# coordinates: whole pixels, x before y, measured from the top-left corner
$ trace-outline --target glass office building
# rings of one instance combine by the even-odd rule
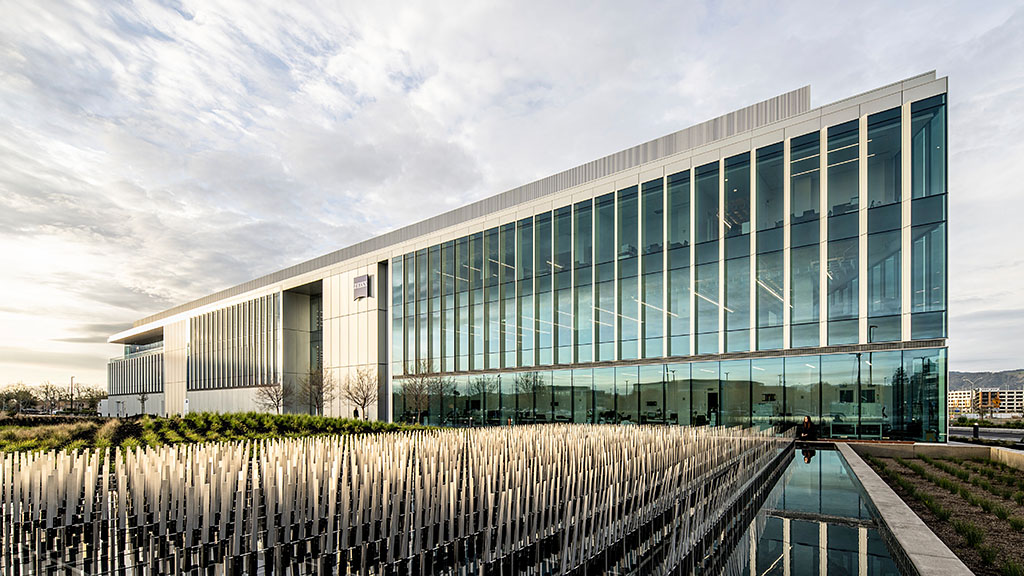
[[[946,95],[938,94],[807,130],[647,179],[577,201],[555,202],[551,208],[397,256],[391,260],[393,415],[396,420],[451,426],[554,422],[757,425],[797,423],[809,416],[825,436],[943,440],[945,435],[946,327]]]
[[[342,370],[369,363],[381,372],[380,418],[447,426],[509,425],[546,422],[743,425],[795,424],[809,416],[823,436],[944,441],[946,430],[947,243],[946,79],[929,73],[812,110],[807,87],[556,175],[376,239],[360,253],[359,266],[377,279],[370,353],[354,361],[350,310],[343,313],[347,291],[343,252],[302,279],[323,302],[322,339],[324,368]],[[332,329],[332,309],[344,320]]]

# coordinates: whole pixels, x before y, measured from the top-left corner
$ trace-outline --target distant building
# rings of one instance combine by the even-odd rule
[[[974,393],[974,390],[957,390],[947,392],[947,409],[950,419],[952,419],[972,413],[972,409]]]
[[[360,369],[372,369],[380,379],[378,401],[367,417],[452,426],[555,422],[742,425],[796,424],[809,417],[823,436],[944,441],[946,433],[947,239],[947,80],[930,72],[813,109],[808,86],[140,320],[108,341],[125,345],[124,354],[109,363],[110,407],[120,413],[161,412],[254,410],[268,382],[298,383],[307,373],[324,371],[339,382]],[[354,409],[337,398],[324,407],[327,414],[352,416]],[[302,402],[291,402],[286,411],[307,411]],[[444,194],[424,187],[421,195]]]
[[[948,413],[950,420],[962,416],[989,416],[997,418],[1019,416],[1024,416],[1024,389],[979,388],[970,390],[951,391],[947,393],[948,403]]]

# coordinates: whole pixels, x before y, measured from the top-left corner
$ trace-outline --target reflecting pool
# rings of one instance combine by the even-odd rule
[[[787,470],[766,501],[759,518],[751,527],[746,545],[737,548],[737,562],[743,566],[740,573],[746,576],[844,575],[861,576],[867,575],[896,576],[901,575],[878,529],[878,514],[839,452],[834,450],[798,450]]]

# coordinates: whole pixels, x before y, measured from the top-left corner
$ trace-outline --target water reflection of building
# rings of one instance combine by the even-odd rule
[[[379,418],[452,426],[558,422],[761,425],[798,422],[810,416],[823,436],[941,440],[945,437],[946,317],[946,80],[929,73],[811,110],[808,88],[798,90],[140,321],[111,341],[135,345],[157,343],[164,362],[150,380],[170,413],[201,409],[251,410],[256,386],[276,378],[287,381],[320,364],[339,381],[360,367],[374,367],[380,376]],[[139,387],[131,357],[111,361],[111,393],[129,403]],[[349,415],[351,408],[336,400],[327,412]]]

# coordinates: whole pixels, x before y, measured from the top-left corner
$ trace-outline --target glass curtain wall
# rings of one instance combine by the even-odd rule
[[[667,364],[665,368],[666,388],[665,393],[666,417],[668,424],[691,425],[691,403],[690,364]]]
[[[572,370],[572,406],[573,422],[578,423],[596,423],[594,407],[594,388],[593,369],[589,368]]]
[[[696,349],[697,354],[719,353],[718,341],[720,300],[719,293],[719,162],[696,168],[695,207],[695,242],[696,261],[695,265]]]
[[[869,342],[901,340],[901,245],[902,196],[901,187],[901,116],[900,107],[868,116],[868,155],[867,177],[869,207],[868,212],[868,302]]]
[[[573,295],[573,307],[571,320],[574,330],[576,362],[588,362],[593,360],[594,338],[593,263],[593,209],[591,200],[587,200],[574,205],[573,211],[574,229],[574,263],[575,285]]]
[[[664,234],[665,209],[662,178],[644,183],[641,188],[641,205],[642,219],[640,228],[641,236],[641,293],[639,315],[642,344],[641,357],[647,358],[664,356],[665,352],[663,348],[664,324]]]
[[[501,308],[502,304],[501,293],[502,284],[500,276],[500,252],[499,229],[495,228],[485,232],[484,239],[483,269],[484,289],[484,319],[485,323],[484,340],[485,368],[490,369],[501,368],[502,321]]]
[[[946,210],[946,115],[945,94],[919,102],[911,105],[911,134],[912,146],[911,175],[912,197],[911,300],[911,339],[941,338],[946,336],[946,289],[947,267]]]
[[[667,275],[668,293],[668,304],[667,313],[669,326],[668,355],[677,356],[691,355],[690,325],[691,293],[690,281],[691,189],[690,171],[672,174],[667,178],[668,208],[668,271]]]
[[[618,285],[617,311],[615,315],[618,319],[618,358],[625,360],[639,358],[639,335],[640,331],[639,320],[639,232],[638,195],[637,186],[618,191],[617,237]]]
[[[534,265],[535,277],[535,306],[536,320],[535,325],[536,337],[535,341],[536,351],[535,364],[540,365],[553,365],[553,334],[555,327],[555,323],[553,311],[552,290],[554,265],[552,251],[552,215],[549,211],[535,216],[535,261]]]
[[[821,356],[821,379],[822,413],[821,424],[824,429],[823,434],[833,437],[857,437],[858,432],[860,385],[860,368],[859,355],[846,355]]]
[[[819,316],[820,267],[820,134],[815,132],[792,139],[791,144],[790,186],[791,210],[791,276],[790,280],[791,328],[791,347],[820,346]]]
[[[568,206],[555,210],[553,234],[554,241],[552,267],[554,278],[554,288],[552,326],[553,341],[555,355],[554,362],[558,364],[569,364],[573,362],[572,348],[573,342],[573,300],[572,277],[573,273],[572,250],[572,208]]]
[[[691,364],[691,397],[692,403],[691,424],[696,426],[709,425],[718,425],[720,421],[720,400],[721,389],[719,379],[720,362],[700,362]]]
[[[784,360],[780,358],[756,358],[751,360],[751,381],[752,385],[751,398],[751,410],[752,424],[756,426],[767,427],[784,424],[785,411]]]
[[[784,196],[784,146],[780,143],[757,150],[756,173],[756,206],[757,226],[756,245],[757,249],[756,274],[756,341],[758,350],[781,349],[783,344],[784,307],[783,260]]]
[[[499,233],[499,244],[498,271],[500,287],[499,296],[501,304],[500,317],[500,324],[502,367],[517,367],[517,359],[518,343],[517,339],[516,254],[516,223],[509,223],[501,227]]]
[[[720,362],[722,399],[721,406],[722,424],[729,426],[751,426],[751,408],[752,396],[751,360],[733,360]]]
[[[750,350],[751,309],[750,304],[750,247],[751,241],[750,202],[750,153],[745,153],[725,160],[724,184],[725,188],[725,213],[723,218],[725,237],[725,298],[724,307],[726,352],[738,352]]]
[[[472,426],[564,422],[615,424],[625,422],[649,424],[768,426],[773,425],[796,425],[809,417],[821,437],[944,441],[948,424],[943,403],[946,393],[946,349],[927,349],[648,365],[589,368],[570,370],[533,370],[513,373],[446,376],[409,376],[395,381],[394,418],[399,421],[448,426]]]
[[[665,365],[657,365],[639,366],[639,415],[638,424],[665,424],[669,423],[666,407],[666,390]]]
[[[615,330],[616,326],[615,305],[615,236],[616,232],[615,213],[615,193],[610,193],[597,198],[595,202],[595,264],[594,307],[596,343],[594,361],[615,360]]]
[[[849,344],[857,343],[859,338],[858,314],[859,308],[859,127],[858,120],[828,128],[828,169],[827,180],[828,232],[827,261],[828,345]]]
[[[639,370],[638,366],[615,367],[616,417],[616,422],[622,422],[639,423],[640,399],[640,389]]]
[[[404,318],[403,263],[403,257],[395,257],[390,261],[391,283],[391,297],[392,339],[392,359],[391,368],[393,376],[401,376],[405,374],[405,352],[403,322]]]
[[[533,231],[533,217],[518,221],[517,226],[518,245],[516,270],[517,274],[517,345],[518,353],[517,366],[529,366],[534,365],[534,356],[536,333],[536,326],[534,306],[533,255],[534,236]]]

